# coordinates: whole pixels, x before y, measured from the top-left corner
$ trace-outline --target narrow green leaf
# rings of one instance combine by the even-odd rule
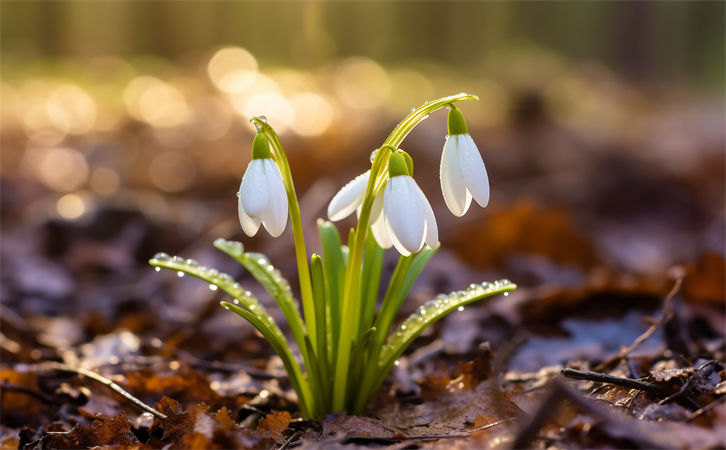
[[[184,274],[188,274],[208,282],[213,289],[218,289],[228,294],[237,300],[243,306],[253,313],[262,321],[279,330],[272,317],[266,310],[262,304],[256,299],[252,293],[246,290],[229,275],[225,273],[222,273],[215,269],[199,265],[196,261],[176,256],[172,258],[165,254],[157,254],[155,257],[149,260],[149,264],[155,267],[172,270]]]
[[[272,317],[251,292],[247,291],[228,274],[222,273],[215,269],[199,265],[196,261],[179,257],[172,257],[162,253],[149,260],[149,264],[155,267],[176,271],[183,274],[188,274],[205,281],[215,288],[232,296],[239,305],[228,302],[221,302],[222,306],[240,315],[252,324],[272,346],[275,352],[281,357],[293,387],[298,394],[302,412],[309,415],[312,398],[307,382],[303,377],[299,366],[292,356],[286,339]]]
[[[303,376],[299,366],[295,361],[285,341],[284,337],[276,326],[274,328],[251,312],[234,304],[227,302],[219,302],[223,307],[237,314],[250,322],[263,336],[272,346],[275,352],[280,356],[292,385],[298,395],[302,415],[309,417],[319,417],[319,414],[311,414],[316,408],[309,385]]]
[[[361,297],[362,309],[360,317],[360,330],[366,330],[372,326],[378,297],[383,260],[384,250],[377,243],[372,233],[368,233],[364,254],[361,278],[361,286],[362,292]]]
[[[323,266],[328,295],[327,303],[330,314],[330,324],[333,347],[333,355],[337,354],[337,345],[339,340],[342,308],[343,291],[345,274],[345,259],[342,250],[342,243],[337,228],[330,222],[319,219],[317,223],[323,252]]]
[[[379,366],[384,367],[392,363],[424,329],[449,313],[475,301],[514,290],[517,286],[504,278],[493,283],[472,284],[468,289],[454,292],[447,295],[441,295],[419,307],[416,312],[403,321],[395,332],[391,334],[381,352]]]
[[[380,353],[380,358],[376,368],[376,376],[365,380],[356,403],[354,410],[361,411],[369,399],[378,388],[393,365],[395,361],[424,329],[449,313],[456,310],[462,310],[464,306],[479,300],[501,294],[506,294],[510,291],[516,289],[516,285],[508,280],[504,279],[491,283],[473,284],[466,290],[456,291],[447,295],[443,294],[419,307],[416,312],[411,315],[401,323],[395,332],[391,334]]]
[[[243,245],[239,242],[219,238],[214,241],[214,246],[240,263],[270,294],[281,309],[297,343],[302,353],[304,350],[305,330],[297,304],[293,296],[289,282],[271,264],[265,255],[249,252],[244,252]]]
[[[327,304],[327,296],[322,258],[318,254],[313,254],[311,258],[311,265],[312,287],[314,301],[316,314],[316,321],[319,332],[317,336],[316,351],[316,357],[323,366],[323,373],[329,375],[328,358],[328,349],[329,345],[328,338],[326,306]]]

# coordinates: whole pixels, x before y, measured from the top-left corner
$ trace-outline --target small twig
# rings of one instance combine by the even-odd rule
[[[690,422],[701,415],[713,409],[720,403],[725,400],[726,400],[726,396],[722,396],[717,398],[710,403],[703,407],[693,412],[686,420],[686,422]]]
[[[607,410],[588,400],[572,389],[559,379],[553,379],[547,393],[543,398],[541,405],[528,423],[523,426],[517,434],[511,446],[512,449],[530,448],[533,441],[538,438],[539,432],[549,419],[556,416],[559,409],[565,400],[570,402],[582,411],[599,420],[604,427],[613,435],[620,437],[625,437],[640,448],[654,449],[663,447],[645,436],[644,436],[635,428],[625,421],[619,419]]]
[[[696,380],[702,380],[707,378],[713,371],[718,370],[713,366],[717,366],[718,364],[715,360],[711,360],[704,363],[696,369],[694,373],[688,378],[678,391],[670,395],[666,398],[658,402],[660,406],[671,401],[678,399],[687,404],[694,409],[697,410],[701,408],[699,404],[691,398],[685,395],[691,388]]]
[[[277,449],[280,450],[285,450],[293,439],[300,435],[300,432],[295,432]]]
[[[596,367],[595,370],[602,370],[614,363],[625,358],[656,332],[660,327],[671,319],[674,314],[672,301],[680,289],[683,282],[683,276],[681,275],[675,280],[674,284],[663,300],[662,313],[656,321],[648,327],[648,329],[635,339],[629,347],[623,349],[617,354],[607,360]]]
[[[47,364],[47,368],[74,373],[85,376],[108,387],[141,409],[161,419],[167,419],[166,415],[147,405],[140,400],[129,393],[113,381],[99,374],[84,368],[70,366],[66,364],[55,362],[51,362]]]
[[[579,370],[568,368],[563,368],[561,374],[569,378],[606,383],[612,384],[632,389],[636,389],[656,395],[667,395],[671,393],[671,390],[656,384],[640,380],[625,378],[597,372]]]

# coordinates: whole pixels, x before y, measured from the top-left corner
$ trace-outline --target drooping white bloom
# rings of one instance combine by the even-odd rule
[[[485,166],[479,151],[471,136],[467,132],[463,117],[458,109],[452,108],[449,115],[449,134],[444,145],[440,168],[440,178],[442,191],[446,205],[455,216],[462,216],[466,213],[470,206],[472,198],[482,207],[486,207],[489,201],[490,192],[488,177]]]
[[[262,224],[272,237],[278,237],[284,230],[287,222],[288,210],[287,195],[279,168],[270,156],[267,140],[262,134],[258,134],[253,145],[253,159],[249,164],[242,179],[238,196],[238,210],[240,222],[244,232],[251,237],[255,235]]]
[[[371,231],[379,246],[385,249],[395,247],[404,257],[420,251],[425,243],[434,248],[438,242],[438,230],[433,211],[426,197],[410,175],[404,159],[400,154],[394,152],[389,163],[389,170],[391,177],[386,184],[376,195],[371,208],[370,223]],[[371,172],[367,171],[346,184],[332,199],[328,208],[328,218],[333,221],[341,220],[356,210],[359,214]]]
[[[436,220],[432,209],[427,199],[412,177],[408,175],[399,175],[391,178],[386,185],[383,200],[383,217],[387,234],[394,247],[404,256],[420,251],[425,244],[433,248],[438,244],[438,232]],[[381,239],[376,237],[379,244]]]
[[[404,256],[420,251],[425,244],[433,248],[438,243],[438,229],[433,211],[426,197],[410,175],[406,160],[397,152],[392,154],[389,163],[389,172],[391,177],[385,187],[383,195],[383,209],[382,213],[388,237],[396,249]]]
[[[343,219],[355,211],[360,215],[360,210],[370,176],[370,169],[349,182],[338,191],[333,198],[330,203],[327,210],[328,216],[331,221],[338,221]],[[386,228],[382,213],[383,209],[383,189],[376,196],[372,206],[370,218],[370,226],[373,234],[379,246],[385,249],[392,247],[393,243]]]
[[[370,169],[349,182],[335,194],[328,207],[327,213],[330,220],[335,221],[342,220],[356,210],[361,206],[370,175]]]

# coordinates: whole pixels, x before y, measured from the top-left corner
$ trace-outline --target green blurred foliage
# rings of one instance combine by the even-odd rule
[[[521,48],[542,48],[569,58],[599,60],[632,80],[675,82],[712,89],[722,89],[724,74],[724,2],[319,2],[315,1],[275,2],[254,1],[236,2],[134,2],[130,1],[78,2],[3,2],[1,23],[2,53],[5,61],[30,63],[49,58],[84,58],[101,55],[113,55],[128,58],[143,55],[155,55],[181,64],[196,59],[215,46],[231,44],[245,47],[266,63],[311,68],[348,55],[365,55],[385,64],[430,61],[458,66],[464,75],[476,76],[478,68],[492,52]]]

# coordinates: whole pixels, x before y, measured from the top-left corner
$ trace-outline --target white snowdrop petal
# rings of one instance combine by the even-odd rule
[[[263,224],[272,237],[276,237],[282,234],[286,226],[288,214],[288,205],[286,192],[279,169],[275,163],[270,159],[265,159],[264,168],[268,187],[269,195],[267,207],[263,210],[261,216]]]
[[[245,210],[242,203],[241,196],[238,200],[238,211],[240,223],[243,230],[245,234],[251,237],[255,236],[260,226],[261,222],[259,218],[254,219],[250,217]]]
[[[423,246],[425,235],[425,216],[414,180],[409,176],[402,175],[391,178],[386,187],[384,197],[384,215],[394,246],[403,254],[402,250],[412,253],[418,252]]]
[[[382,213],[383,207],[383,191],[380,192],[374,200],[371,212],[371,230],[376,241],[381,248],[387,249],[393,247],[393,242],[389,233]]]
[[[438,242],[438,231],[437,224],[433,210],[428,200],[423,192],[417,184],[414,185],[419,194],[419,199],[424,212],[425,222],[425,242],[429,247],[434,248]]]
[[[460,217],[464,215],[468,209],[471,203],[471,196],[468,191],[465,182],[464,177],[460,168],[459,157],[458,139],[459,135],[448,136],[444,145],[440,167],[440,179],[443,197],[448,208],[454,215]]]
[[[264,160],[260,159],[253,159],[249,164],[241,182],[240,193],[240,201],[244,206],[245,211],[252,217],[258,217],[267,206],[269,196],[268,185],[264,168]]]
[[[469,134],[454,136],[458,139],[459,161],[459,167],[463,176],[467,189],[476,202],[482,207],[486,207],[489,201],[490,191],[488,176],[482,157],[475,143]]]
[[[368,182],[370,174],[370,169],[349,182],[337,192],[329,204],[327,213],[330,220],[335,221],[341,220],[349,215],[359,207],[362,202],[363,198]]]

